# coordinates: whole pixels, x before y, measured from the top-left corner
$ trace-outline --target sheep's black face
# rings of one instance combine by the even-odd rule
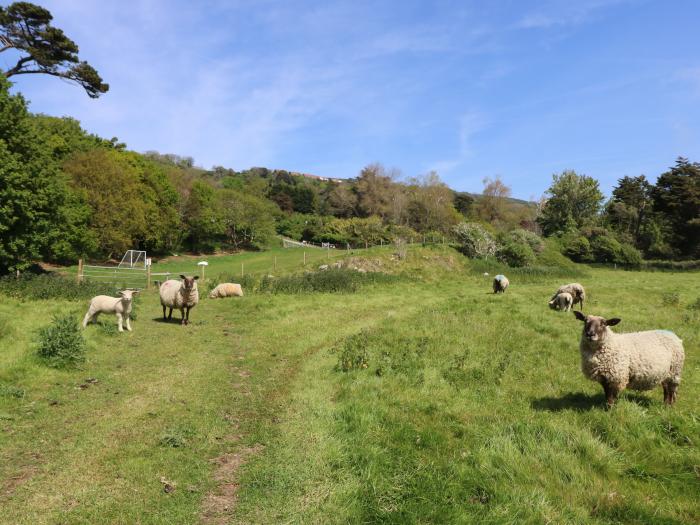
[[[583,336],[588,340],[593,342],[601,340],[605,337],[607,327],[617,325],[621,319],[615,318],[607,320],[603,317],[590,315],[586,316],[579,312],[574,312],[574,315],[580,320],[584,322]]]
[[[180,275],[181,279],[183,280],[183,284],[186,290],[188,291],[192,290],[195,286],[195,282],[199,277],[200,276],[189,277],[182,275]]]

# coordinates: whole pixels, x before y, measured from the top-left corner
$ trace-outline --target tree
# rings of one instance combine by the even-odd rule
[[[219,192],[219,203],[221,210],[225,236],[230,244],[237,249],[244,248],[258,249],[263,247],[273,238],[275,233],[274,220],[275,206],[268,201],[254,196],[233,190],[224,189]]]
[[[599,188],[598,181],[586,175],[578,175],[574,170],[567,170],[558,175],[553,175],[553,182],[546,194],[550,196],[542,208],[541,213],[537,220],[546,236],[579,228],[595,219],[600,209],[604,197]]]
[[[483,179],[484,189],[481,196],[476,205],[476,212],[478,217],[486,222],[494,224],[502,223],[505,221],[508,204],[507,199],[511,194],[511,189],[503,183],[499,176],[494,179],[487,177]]]
[[[654,209],[662,214],[672,227],[671,244],[681,254],[685,256],[700,257],[700,164],[691,162],[681,157],[676,160],[676,165],[659,177],[652,191]]]
[[[605,214],[607,222],[617,231],[630,237],[636,246],[639,247],[642,227],[650,217],[653,204],[651,193],[652,185],[647,181],[646,176],[642,175],[637,177],[626,176],[618,180],[618,184],[613,190],[611,199],[606,207]]]
[[[459,215],[453,205],[453,194],[447,185],[442,182],[436,172],[431,172],[421,177],[411,179],[410,194],[410,200],[408,208],[408,225],[416,231],[423,232],[436,231],[446,233],[459,222]]]
[[[8,78],[14,75],[42,73],[66,79],[82,86],[91,98],[96,98],[108,91],[109,85],[104,83],[96,70],[85,61],[80,61],[78,55],[79,47],[60,30],[50,24],[53,18],[48,10],[28,2],[16,2],[4,8],[0,6],[0,53],[12,50],[18,52],[20,56],[15,65],[3,72]]]
[[[388,215],[391,207],[391,199],[393,188],[392,178],[381,164],[373,164],[364,168],[361,172],[356,184],[360,211],[365,216],[377,215],[383,219]]]
[[[471,213],[474,203],[474,197],[467,193],[461,192],[454,192],[454,199],[453,203],[456,210],[465,217],[468,217]]]
[[[326,199],[327,211],[334,216],[346,218],[354,216],[357,205],[357,195],[351,189],[347,183],[341,183],[331,182],[326,193]]]
[[[189,229],[192,248],[197,251],[205,251],[213,249],[216,244],[216,239],[224,232],[221,209],[217,204],[215,189],[210,185],[202,180],[194,180],[185,208],[185,221]]]

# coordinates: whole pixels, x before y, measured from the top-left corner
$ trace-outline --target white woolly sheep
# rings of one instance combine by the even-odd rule
[[[243,297],[243,291],[241,285],[236,283],[222,283],[218,285],[210,292],[209,297],[213,299],[218,298],[232,297],[234,296]]]
[[[585,291],[582,285],[578,283],[572,283],[560,286],[556,293],[552,297],[551,299],[554,300],[558,294],[565,293],[569,293],[573,298],[573,302],[572,307],[579,303],[581,311],[582,311],[585,299]]]
[[[166,306],[169,310],[167,320],[172,320],[172,312],[174,308],[180,310],[182,318],[180,324],[185,325],[189,323],[189,315],[190,309],[197,305],[199,300],[198,290],[196,281],[199,277],[198,276],[188,277],[184,275],[180,275],[181,280],[171,279],[164,282],[159,288],[160,300],[163,310],[163,317],[166,321]]]
[[[575,311],[576,318],[584,322],[580,345],[582,371],[586,377],[601,384],[604,390],[608,407],[614,404],[620,392],[627,388],[638,390],[649,390],[661,384],[664,392],[664,403],[672,405],[676,400],[684,359],[684,351],[682,341],[672,332],[665,330],[657,330],[617,334],[608,327],[616,325],[621,321],[617,318],[607,319]]]
[[[572,308],[573,304],[573,298],[571,294],[566,292],[563,292],[558,294],[548,303],[550,308],[562,311],[568,311]]]
[[[119,332],[123,332],[123,323],[125,320],[126,329],[131,332],[130,318],[132,307],[133,296],[138,293],[138,290],[130,290],[129,289],[118,292],[119,297],[114,297],[103,295],[97,296],[92,298],[87,312],[83,320],[82,326],[86,329],[88,322],[95,322],[101,313],[110,314],[115,314],[117,319],[118,327]]]
[[[509,286],[509,282],[508,278],[501,274],[494,276],[493,285],[493,291],[495,294],[501,292],[499,293],[504,293]]]

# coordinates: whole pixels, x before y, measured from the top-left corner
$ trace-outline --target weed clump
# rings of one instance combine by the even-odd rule
[[[662,304],[665,306],[678,306],[680,303],[680,294],[677,292],[667,292],[662,295]]]
[[[51,324],[39,330],[38,356],[47,362],[49,366],[56,368],[71,368],[85,361],[86,344],[77,322],[72,314],[55,315]]]
[[[352,370],[359,370],[368,368],[368,353],[367,349],[369,336],[366,330],[364,330],[359,333],[345,339],[341,348],[336,369],[343,372],[348,372]]]
[[[159,440],[159,445],[163,447],[172,448],[182,448],[188,445],[191,439],[193,434],[192,430],[185,428],[171,428],[163,432]]]
[[[26,393],[24,389],[8,384],[4,384],[0,383],[0,397],[22,399],[20,398],[24,398]]]

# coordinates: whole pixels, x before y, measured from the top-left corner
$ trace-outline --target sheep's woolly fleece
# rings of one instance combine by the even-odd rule
[[[189,293],[186,292],[182,280],[171,279],[164,282],[160,287],[159,291],[161,304],[164,306],[176,309],[181,309],[187,306],[192,307],[198,304],[199,297],[196,280],[192,289]]]
[[[221,283],[216,286],[209,294],[209,298],[221,298],[237,296],[242,297],[243,295],[243,291],[241,285],[236,283]]]

